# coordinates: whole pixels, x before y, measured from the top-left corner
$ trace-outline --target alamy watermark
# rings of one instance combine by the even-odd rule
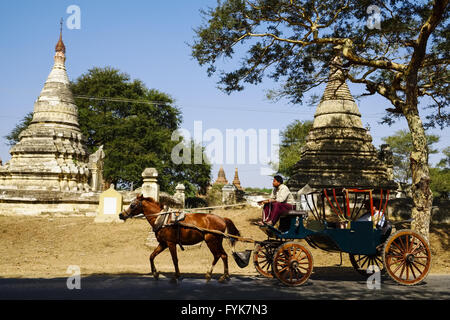
[[[369,16],[366,23],[367,28],[371,30],[376,29],[381,30],[381,11],[379,7],[375,5],[371,5],[367,8],[366,12]]]
[[[71,265],[67,267],[66,273],[71,275],[66,279],[66,285],[69,290],[71,290],[75,289],[80,290],[81,288],[81,271],[79,266],[75,265]]]
[[[202,121],[194,121],[194,131],[192,135],[189,130],[182,128],[173,132],[170,140],[180,142],[172,149],[171,156],[171,160],[176,164],[201,164],[205,162],[213,164],[240,164],[261,165],[260,172],[265,175],[274,170],[278,170],[280,131],[279,129],[260,129],[249,128],[245,130],[241,128],[233,129],[226,129],[225,133],[217,128],[211,128],[204,130]],[[191,145],[186,144],[186,141],[194,141],[193,155]]]
[[[368,289],[371,290],[380,290],[381,288],[381,272],[379,267],[375,265],[372,265],[367,268],[366,272],[371,275],[367,278],[366,284]]]
[[[66,27],[71,30],[76,29],[78,30],[81,29],[81,10],[79,6],[77,5],[71,5],[67,7],[66,12],[68,14],[70,14],[66,21]]]

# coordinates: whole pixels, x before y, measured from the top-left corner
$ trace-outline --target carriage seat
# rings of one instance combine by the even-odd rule
[[[291,210],[281,214],[281,217],[298,217],[302,216],[305,220],[308,216],[308,212],[305,210]]]
[[[293,219],[291,218],[297,218],[302,217],[304,221],[305,220],[306,220],[308,216],[308,212],[305,210],[290,210],[280,215],[279,226],[279,230],[283,232],[284,232],[288,231],[291,225]]]

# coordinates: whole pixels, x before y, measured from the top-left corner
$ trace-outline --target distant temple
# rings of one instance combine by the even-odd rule
[[[240,183],[239,177],[238,174],[238,169],[236,166],[235,171],[235,175],[232,183],[238,190],[243,191],[243,189]]]
[[[218,177],[217,179],[214,183],[214,185],[224,185],[228,184],[228,180],[226,178],[224,170],[222,166],[221,166],[218,173]]]

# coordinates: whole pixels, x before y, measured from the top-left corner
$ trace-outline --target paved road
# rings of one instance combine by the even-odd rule
[[[183,279],[177,283],[172,283],[169,273],[166,278],[163,274],[159,280],[154,280],[151,276],[142,274],[100,275],[81,277],[81,289],[67,290],[67,278],[41,279],[18,279],[0,278],[0,299],[143,299],[150,300],[154,299],[181,300],[273,300],[326,299],[341,300],[345,299],[364,300],[372,300],[377,299],[390,300],[395,299],[450,300],[450,275],[429,275],[426,281],[417,286],[409,287],[398,285],[386,276],[381,277],[380,289],[369,290],[366,281],[353,271],[342,267],[340,271],[332,272],[328,270],[316,270],[307,283],[300,287],[286,287],[277,280],[251,276],[233,276],[231,280],[224,284],[218,283],[217,276],[207,284],[203,276],[198,274],[184,275]]]

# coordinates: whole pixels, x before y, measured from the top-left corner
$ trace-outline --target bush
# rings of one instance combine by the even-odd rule
[[[185,208],[192,208],[207,207],[208,205],[207,201],[205,199],[198,197],[187,197],[185,201]]]
[[[208,204],[208,206],[213,206],[222,205],[222,191],[223,185],[213,185],[208,191],[207,193],[206,200]]]

